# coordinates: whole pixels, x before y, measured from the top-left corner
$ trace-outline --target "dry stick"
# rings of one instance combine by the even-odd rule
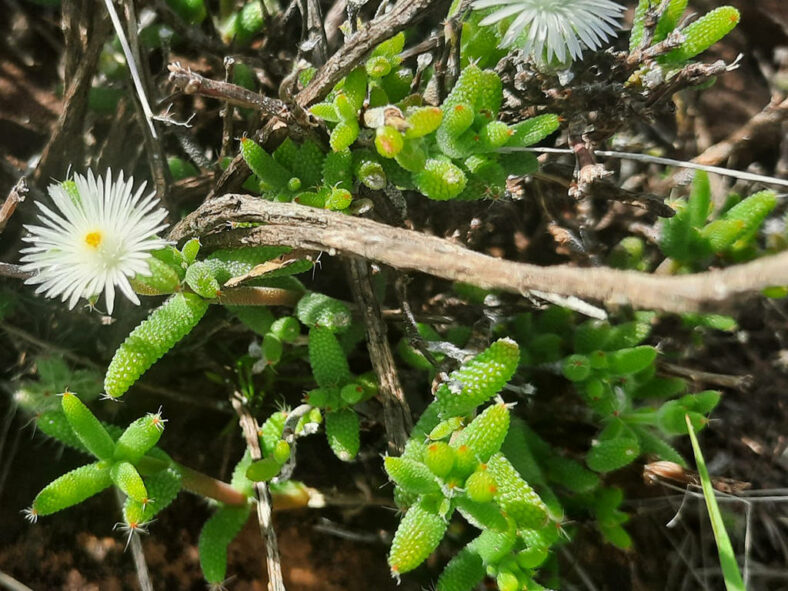
[[[780,133],[780,127],[783,122],[788,121],[788,97],[777,104],[771,104],[755,115],[743,126],[722,141],[709,147],[700,155],[692,159],[692,162],[707,165],[717,165],[739,152],[756,143],[763,138],[764,134],[775,133]]]
[[[329,48],[336,46],[341,39],[342,33],[339,27],[346,18],[346,12],[347,0],[335,0],[330,8],[325,15],[325,20],[324,29],[326,33],[326,40]]]
[[[685,367],[675,364],[667,362],[660,362],[659,367],[666,372],[671,374],[689,379],[695,382],[704,383],[739,390],[748,390],[753,384],[754,380],[753,376],[748,374],[742,375],[731,375],[708,372]]]
[[[88,96],[92,80],[104,42],[110,30],[109,23],[101,11],[96,11],[93,17],[91,34],[86,47],[67,45],[67,50],[79,53],[79,62],[75,73],[65,91],[62,111],[51,133],[50,138],[43,151],[33,176],[33,183],[39,187],[54,177],[63,177],[70,162],[80,162],[84,150],[83,131],[83,123],[87,108]],[[63,9],[65,13],[69,5],[73,11],[73,2],[64,2]],[[68,161],[64,162],[64,155],[68,155]]]
[[[166,202],[171,178],[167,164],[164,149],[154,121],[154,117],[147,97],[153,95],[149,90],[153,87],[147,61],[144,57],[138,35],[138,24],[134,0],[124,0],[123,4],[126,22],[126,33],[129,42],[124,38],[124,34],[113,8],[112,1],[109,0],[107,6],[127,61],[129,71],[136,91],[134,104],[137,115],[141,120],[141,124],[146,150],[146,155],[156,190],[161,200]]]
[[[169,75],[169,81],[186,94],[195,94],[218,99],[237,106],[257,110],[269,117],[277,117],[288,123],[294,123],[293,118],[286,105],[283,101],[268,97],[231,83],[212,80],[204,77],[182,66],[177,62],[168,65]]]
[[[18,204],[24,201],[28,189],[24,177],[20,177],[17,183],[11,190],[0,208],[0,233],[2,233],[8,221],[15,211]],[[0,262],[0,276],[4,276],[13,278],[26,279],[33,276],[35,273],[23,271],[20,265]]]
[[[20,265],[2,262],[0,262],[0,276],[2,276],[19,279],[28,279],[36,274],[33,272],[23,271]]]
[[[0,586],[11,591],[33,591],[31,588],[25,585],[4,572],[0,571]]]
[[[266,542],[266,563],[269,580],[268,591],[285,591],[282,573],[277,538],[272,522],[272,506],[267,482],[257,482],[254,487],[257,499],[257,512],[261,535]],[[257,424],[246,408],[243,396],[239,392],[235,392],[232,397],[231,402],[237,414],[251,458],[256,461],[262,458],[262,453],[260,448]]]
[[[761,258],[755,261],[721,270],[678,276],[656,276],[644,273],[603,268],[579,268],[562,265],[547,267],[508,261],[478,253],[443,239],[329,211],[305,207],[296,204],[274,203],[243,195],[227,195],[208,201],[174,227],[170,238],[177,240],[190,236],[202,236],[225,226],[228,221],[266,223],[265,227],[242,231],[232,230],[213,237],[213,242],[222,245],[286,245],[301,249],[353,255],[401,269],[414,270],[451,280],[467,282],[481,287],[522,294],[534,289],[546,292],[601,301],[610,304],[627,304],[636,308],[657,310],[677,313],[721,308],[735,295],[771,286],[788,284],[788,252]]]
[[[225,100],[225,103],[221,111],[221,117],[223,122],[222,131],[222,139],[220,155],[220,160],[230,154],[233,137],[233,121],[234,109],[229,100]],[[229,84],[232,79],[235,65],[235,59],[229,56],[224,58],[225,76],[225,83]]]
[[[25,179],[22,176],[11,190],[0,208],[0,233],[2,233],[8,221],[15,211],[18,204],[24,201],[26,194],[28,191]]]
[[[305,108],[323,98],[341,78],[347,74],[378,44],[388,39],[427,16],[429,7],[434,4],[436,0],[401,0],[386,14],[374,20],[347,40],[343,46],[321,67],[305,89],[296,96],[296,102]]]
[[[328,43],[325,30],[323,17],[319,2],[316,0],[302,0],[298,2],[298,6],[302,19],[302,28],[301,45],[311,45],[311,62],[317,66],[321,66],[327,61],[327,47]]]
[[[382,319],[380,306],[374,292],[369,273],[368,263],[364,260],[354,258],[347,261],[347,268],[354,297],[363,316],[366,329],[369,353],[371,362],[380,382],[380,391],[383,408],[384,423],[388,437],[389,453],[400,455],[404,450],[412,425],[410,410],[400,383],[387,336],[387,328]]]

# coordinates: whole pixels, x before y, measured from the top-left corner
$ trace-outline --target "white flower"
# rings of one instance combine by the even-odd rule
[[[151,251],[164,247],[169,243],[156,234],[167,226],[163,222],[168,212],[157,207],[158,201],[154,192],[143,197],[145,182],[133,193],[133,178],[124,181],[123,172],[114,183],[109,169],[104,177],[95,178],[91,170],[85,177],[75,173],[73,180],[49,186],[49,194],[59,212],[54,211],[40,202],[35,203],[40,210],[38,221],[43,225],[24,226],[30,234],[22,239],[33,245],[23,249],[22,270],[36,272],[26,283],[39,285],[36,292],[68,302],[69,308],[73,308],[80,297],[93,298],[104,292],[108,313],[113,312],[116,286],[136,305],[139,301],[128,280],[137,274],[147,276],[151,274],[148,263]]]
[[[480,25],[490,25],[512,16],[517,15],[507,30],[501,43],[502,47],[518,46],[531,55],[537,62],[552,61],[554,55],[562,63],[568,58],[577,59],[582,55],[582,44],[591,49],[597,49],[609,37],[614,37],[619,26],[617,19],[625,9],[611,0],[475,0],[471,6],[477,10],[491,8],[499,9],[481,20]]]

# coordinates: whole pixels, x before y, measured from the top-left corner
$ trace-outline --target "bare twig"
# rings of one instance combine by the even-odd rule
[[[341,41],[342,35],[341,31],[339,27],[345,19],[347,0],[335,0],[330,8],[325,15],[325,22],[324,27],[326,34],[327,42],[329,49],[335,47]]]
[[[222,139],[220,155],[220,159],[228,156],[231,150],[231,146],[233,137],[233,118],[234,110],[232,104],[227,99],[221,111],[221,115],[223,123],[222,132]],[[234,58],[228,56],[224,58],[225,76],[225,83],[229,84],[232,80],[235,64]]]
[[[163,146],[155,122],[149,99],[152,87],[150,71],[139,41],[138,32],[139,28],[134,0],[124,0],[123,5],[126,22],[125,36],[111,0],[106,0],[107,7],[125,56],[134,87],[136,91],[134,104],[137,115],[141,120],[141,127],[145,143],[145,151],[154,184],[159,198],[165,201],[167,197],[169,184],[171,178],[167,164]]]
[[[23,201],[28,190],[24,177],[21,177],[9,193],[0,208],[0,233],[2,233],[8,221],[16,209],[17,205]]]
[[[255,109],[270,117],[276,117],[292,124],[293,119],[285,103],[279,100],[268,97],[231,83],[212,80],[204,77],[182,66],[177,61],[168,65],[170,82],[186,94],[196,94],[217,99],[241,107]]]
[[[0,571],[0,586],[11,591],[34,591],[29,587],[10,576]]]
[[[312,57],[311,62],[317,66],[321,66],[327,61],[327,40],[320,3],[316,0],[299,0],[298,5],[302,18],[302,29],[301,48],[308,47]]]
[[[23,271],[21,266],[19,265],[2,262],[0,262],[0,276],[11,277],[9,278],[27,279],[33,276],[35,274],[32,272]]]
[[[738,390],[747,390],[753,385],[754,379],[752,375],[731,375],[708,372],[685,367],[677,364],[661,361],[659,365],[661,369],[670,374],[686,378],[693,381]]]
[[[412,26],[427,15],[435,0],[401,0],[388,13],[372,21],[368,26],[354,34],[318,71],[306,88],[297,95],[296,102],[303,107],[307,107],[323,98],[341,78],[350,72],[372,48],[403,30]]]
[[[693,159],[692,162],[705,165],[718,165],[734,155],[743,151],[749,146],[754,145],[763,140],[764,135],[779,134],[783,122],[788,121],[788,97],[779,103],[769,105],[753,117],[744,125],[722,141],[709,147],[701,154]]]
[[[262,222],[267,226],[249,230],[234,230],[213,237],[213,241],[225,245],[285,245],[308,250],[336,252],[377,261],[399,269],[411,269],[451,280],[467,282],[483,287],[524,294],[533,289],[556,294],[600,301],[610,304],[628,304],[637,308],[681,312],[723,308],[736,295],[761,289],[768,286],[788,284],[788,252],[767,257],[725,269],[680,276],[656,276],[643,273],[605,268],[577,268],[566,266],[543,267],[499,259],[475,252],[443,239],[408,230],[390,227],[367,219],[349,217],[338,213],[290,204],[270,202],[243,195],[227,195],[209,201],[176,225],[171,234],[173,239],[204,235],[225,226],[227,221]]]
[[[71,163],[81,163],[84,146],[82,129],[87,106],[87,101],[91,83],[105,39],[110,29],[109,23],[101,11],[95,11],[92,17],[91,30],[88,36],[87,45],[67,43],[67,53],[76,53],[78,57],[76,69],[67,86],[64,94],[63,109],[51,133],[50,138],[43,151],[33,176],[34,185],[41,186],[53,178],[62,178]],[[67,13],[79,12],[76,1],[67,1],[63,3],[64,23]],[[64,154],[68,154],[68,160],[63,158]]]
[[[389,452],[398,455],[404,450],[412,424],[410,412],[396,369],[387,336],[387,328],[382,319],[380,306],[374,292],[369,273],[368,264],[365,260],[355,259],[348,260],[347,268],[354,297],[362,313],[366,330],[370,359],[380,382],[380,393],[383,406],[384,422],[388,436]]]
[[[277,539],[272,520],[272,508],[271,499],[267,483],[258,481],[255,485],[255,491],[257,499],[257,513],[261,534],[266,543],[266,550],[267,556],[266,563],[269,580],[269,591],[285,591],[282,573]],[[238,415],[240,423],[249,452],[254,461],[263,458],[259,443],[258,428],[256,422],[246,408],[243,395],[236,391],[230,400]]]

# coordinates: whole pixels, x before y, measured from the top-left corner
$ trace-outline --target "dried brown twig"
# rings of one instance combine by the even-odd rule
[[[451,280],[467,282],[483,287],[524,294],[534,290],[644,309],[652,309],[676,313],[725,308],[735,296],[773,285],[788,285],[788,252],[724,269],[681,276],[656,276],[644,273],[603,268],[582,268],[563,266],[544,267],[499,259],[473,251],[443,239],[362,219],[293,204],[275,203],[244,195],[227,195],[208,201],[174,227],[170,237],[178,241],[188,236],[206,236],[205,242],[215,245],[286,245],[301,249],[357,256],[389,265],[395,268],[415,270]],[[229,221],[266,223],[264,227],[248,230],[235,230],[217,233]]]
[[[28,191],[25,179],[21,177],[14,187],[13,187],[0,207],[0,233],[2,233],[8,221],[15,211],[18,204],[24,201],[25,196]]]
[[[387,14],[375,19],[348,39],[345,43],[318,71],[305,89],[296,96],[296,102],[304,108],[323,98],[334,86],[338,81],[352,70],[372,48],[427,16],[430,7],[435,4],[435,0],[411,0],[398,2]]]
[[[384,421],[388,436],[389,452],[399,455],[403,452],[412,426],[410,411],[400,382],[387,336],[387,329],[382,317],[380,306],[374,292],[369,273],[368,262],[358,259],[348,261],[347,269],[356,302],[363,316],[366,329],[370,360],[379,379]]]
[[[67,76],[62,111],[52,131],[33,175],[34,184],[41,186],[53,178],[61,178],[66,172],[67,164],[63,158],[63,154],[69,154],[71,162],[79,162],[84,149],[83,125],[88,103],[88,95],[93,77],[104,42],[110,30],[109,21],[102,10],[85,11],[76,0],[68,0],[63,3],[63,28],[65,29],[67,62],[73,65],[73,75]],[[75,29],[81,29],[81,24],[86,30],[87,43],[79,39],[83,35],[74,34]]]
[[[272,507],[271,496],[266,482],[255,482],[255,489],[258,520],[262,536],[266,544],[266,563],[269,580],[269,591],[285,591],[282,573],[278,544],[272,521]],[[244,398],[239,392],[235,392],[231,398],[231,403],[237,414],[249,452],[253,460],[258,460],[262,458],[262,453],[260,448],[257,423],[246,407]]]
[[[169,75],[169,81],[176,87],[186,94],[196,94],[225,101],[236,106],[258,110],[265,115],[271,117],[277,117],[288,123],[294,123],[292,115],[283,101],[268,97],[240,86],[227,82],[216,81],[202,76],[182,66],[177,61],[168,65]]]

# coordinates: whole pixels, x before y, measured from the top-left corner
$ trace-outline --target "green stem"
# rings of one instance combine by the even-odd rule
[[[655,425],[657,422],[657,411],[650,411],[648,412],[641,412],[622,415],[620,418],[628,424],[641,425]]]
[[[281,288],[263,287],[232,287],[234,288],[223,289],[218,298],[218,302],[225,305],[234,305],[253,306],[257,305],[270,306],[294,306],[303,295],[301,292]]]
[[[244,506],[248,501],[247,497],[227,483],[173,461],[174,466],[181,474],[183,488],[195,494],[218,501],[226,505],[235,506]],[[325,502],[317,491],[300,483],[292,481],[287,486],[279,487],[271,492],[273,502],[275,510],[283,510],[313,506],[319,506]],[[155,473],[167,468],[171,465],[165,460],[145,455],[139,462],[136,467],[143,476]]]
[[[176,465],[182,476],[182,484],[184,488],[196,494],[219,501],[227,505],[236,506],[242,506],[247,504],[248,499],[244,494],[238,491],[228,484],[224,482],[182,465],[178,464]]]

